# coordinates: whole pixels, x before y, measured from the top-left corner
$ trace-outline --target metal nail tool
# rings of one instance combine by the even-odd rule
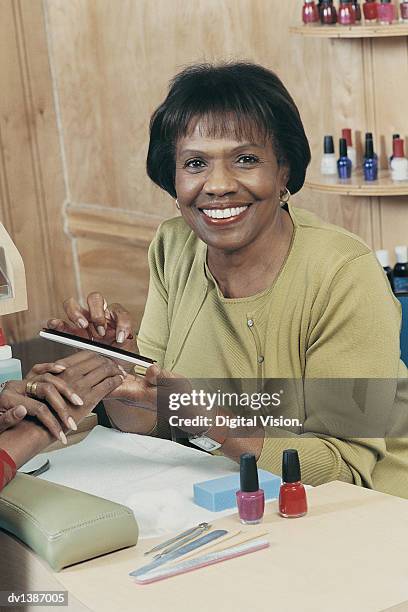
[[[208,522],[203,522],[194,527],[187,530],[164,542],[145,552],[144,555],[147,555],[160,550],[171,545],[176,542],[177,542],[183,538],[190,536],[194,537],[196,535],[204,531],[208,530],[211,526]]]
[[[193,540],[197,537],[200,532],[196,531],[195,532],[179,540],[172,545],[166,548],[160,553],[154,555],[153,559],[157,559],[167,554],[176,550],[182,546]],[[206,531],[211,528],[209,524],[205,527],[201,529],[202,532]]]
[[[130,573],[129,575],[135,577],[140,576],[162,565],[196,549],[227,534],[228,530],[215,530],[181,547],[174,551],[162,556],[148,564]]]

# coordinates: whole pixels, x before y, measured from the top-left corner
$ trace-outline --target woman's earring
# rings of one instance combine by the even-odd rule
[[[178,199],[175,200],[176,207],[179,211],[180,210],[180,206],[178,202]]]
[[[286,186],[284,191],[280,193],[280,201],[282,204],[286,204],[289,200],[291,196],[291,194],[288,188]]]

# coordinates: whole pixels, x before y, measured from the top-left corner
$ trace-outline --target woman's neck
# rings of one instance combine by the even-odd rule
[[[254,241],[241,249],[230,252],[226,252],[219,249],[208,248],[208,266],[225,298],[237,298],[248,297],[261,292],[271,286],[279,273],[290,247],[293,233],[293,225],[289,214],[284,209],[279,209],[272,225]]]

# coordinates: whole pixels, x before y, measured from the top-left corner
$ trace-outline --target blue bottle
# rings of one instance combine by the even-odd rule
[[[363,166],[364,177],[365,181],[373,181],[377,180],[378,176],[378,160],[374,152],[373,139],[366,139],[366,145]]]
[[[339,141],[339,146],[340,156],[337,162],[338,175],[340,179],[349,179],[351,176],[352,162],[347,156],[347,143],[346,139],[342,138]]]

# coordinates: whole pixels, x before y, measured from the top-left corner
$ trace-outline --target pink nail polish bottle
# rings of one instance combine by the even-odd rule
[[[264,491],[259,488],[259,481],[255,455],[249,453],[245,453],[240,456],[240,490],[236,492],[237,503],[239,515],[242,523],[247,524],[257,524],[261,522],[263,517],[265,501],[264,496]]]
[[[389,0],[380,0],[380,4],[379,4],[377,9],[378,13],[379,22],[384,25],[388,24],[392,24],[396,17],[395,5]]]

